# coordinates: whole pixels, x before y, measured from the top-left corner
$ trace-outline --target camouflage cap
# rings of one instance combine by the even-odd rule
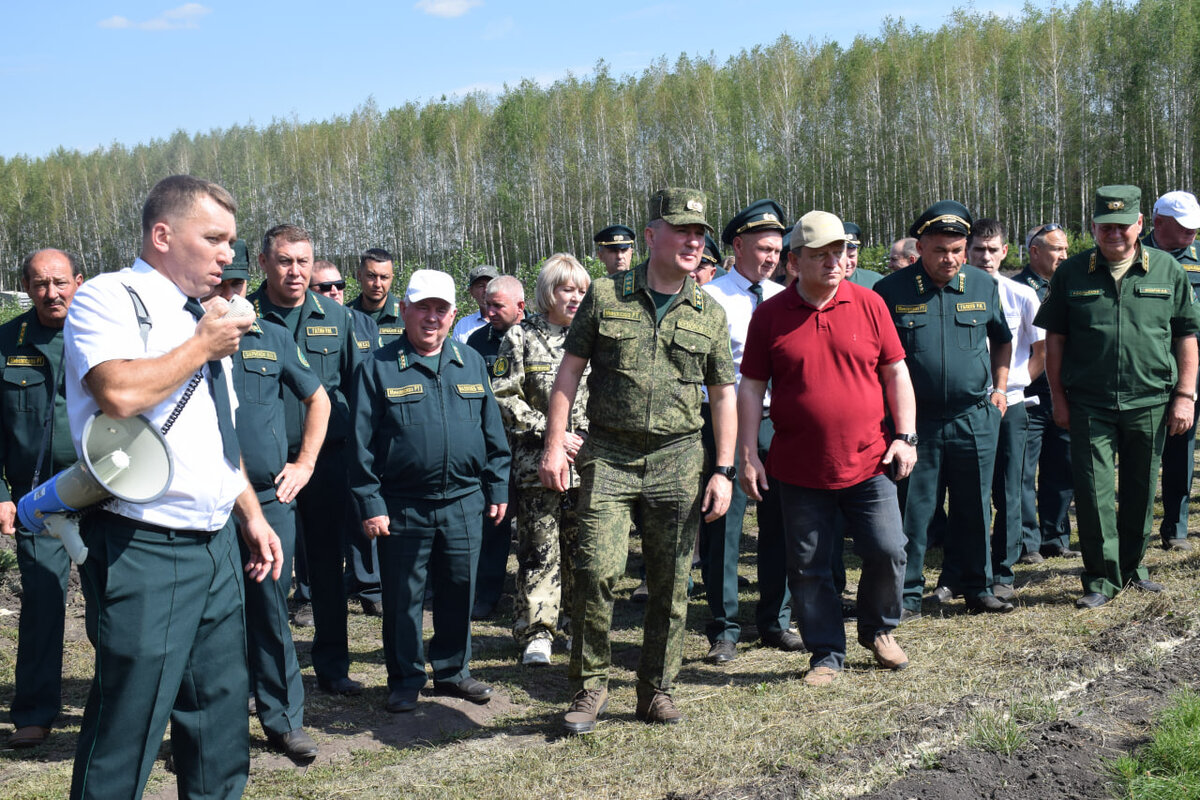
[[[1097,188],[1094,201],[1093,222],[1097,224],[1112,223],[1126,225],[1136,223],[1140,214],[1141,189],[1131,185],[1107,185]]]
[[[234,253],[233,261],[222,269],[222,280],[249,279],[249,262],[246,241],[238,238],[232,245]]]
[[[662,219],[670,225],[701,225],[711,234],[714,230],[704,217],[707,204],[704,192],[688,188],[665,188],[657,191],[650,196],[648,220]]]

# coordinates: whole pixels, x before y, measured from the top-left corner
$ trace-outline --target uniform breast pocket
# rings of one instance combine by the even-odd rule
[[[925,343],[927,323],[927,316],[923,314],[902,314],[897,316],[895,322],[898,334],[907,356],[926,350]]]
[[[427,399],[423,384],[415,384],[409,386],[386,389],[385,394],[387,402],[387,412],[390,418],[400,427],[405,427],[417,424],[420,420],[426,403],[434,402]]]
[[[955,311],[955,324],[957,340],[961,350],[974,351],[982,347],[985,340],[987,319],[983,311]]]
[[[37,370],[27,367],[5,367],[3,375],[3,389],[5,396],[5,407],[10,410],[24,412],[36,410],[39,399],[45,396],[45,376]],[[38,400],[33,397],[36,392]]]
[[[311,367],[318,376],[323,379],[337,371],[339,353],[338,346],[339,341],[333,337],[316,336],[306,339],[304,345],[304,351]]]
[[[606,367],[624,370],[635,368],[638,363],[638,344],[637,335],[632,322],[621,320],[601,320],[593,356],[597,363]]]
[[[478,421],[482,415],[482,409],[486,394],[482,383],[474,384],[455,384],[455,392],[457,396],[457,405],[460,419]]]
[[[280,366],[277,360],[258,358],[242,360],[245,373],[244,387],[245,395],[242,399],[247,402],[266,404],[273,403],[280,395],[279,377],[280,371]]]
[[[669,351],[669,356],[681,382],[701,383],[704,377],[704,365],[713,345],[711,337],[702,332],[676,327]]]

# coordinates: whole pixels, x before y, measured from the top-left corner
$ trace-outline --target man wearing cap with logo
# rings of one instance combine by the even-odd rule
[[[1022,496],[1023,553],[1018,560],[1026,564],[1040,564],[1048,557],[1078,557],[1080,552],[1070,549],[1070,526],[1069,511],[1075,495],[1071,475],[1070,445],[1068,432],[1054,424],[1051,392],[1044,370],[1026,389],[1028,422]],[[1031,230],[1025,239],[1030,263],[1013,279],[1035,290],[1040,304],[1049,292],[1050,279],[1068,254],[1068,239],[1062,227],[1056,223],[1044,223]]]
[[[22,591],[11,719],[15,729],[8,742],[12,748],[34,747],[45,741],[60,710],[64,624],[70,560],[59,538],[19,530],[15,499],[77,461],[67,418],[63,361],[63,328],[69,306],[84,278],[73,255],[50,247],[30,253],[21,263],[21,283],[33,307],[0,327],[0,354],[3,358],[4,380],[0,394],[0,456],[5,480],[0,482],[0,533],[16,537],[16,551]]]
[[[919,616],[924,584],[923,571],[928,532],[944,488],[949,495],[949,530],[944,545],[946,565],[958,576],[956,590],[964,595],[970,613],[1013,611],[1013,606],[994,597],[989,541],[991,489],[999,423],[1007,404],[1007,378],[1012,354],[1011,333],[1006,322],[995,281],[987,273],[966,264],[966,242],[973,223],[968,209],[955,201],[939,201],[925,210],[908,231],[918,241],[918,262],[882,278],[874,288],[885,299],[903,345],[917,403],[917,463],[900,498],[908,544],[902,620]]]
[[[1082,608],[1099,608],[1127,586],[1151,592],[1163,591],[1162,585],[1149,580],[1142,560],[1149,541],[1156,484],[1165,437],[1182,435],[1193,423],[1196,397],[1198,316],[1188,274],[1170,254],[1144,245],[1137,239],[1142,230],[1141,189],[1128,185],[1110,185],[1097,188],[1091,229],[1098,247],[1067,259],[1053,275],[1049,293],[1034,322],[1047,330],[1047,373],[1052,394],[1055,423],[1070,430],[1077,524],[1083,560],[1083,595],[1075,604]],[[1113,486],[1119,476],[1120,509]]]
[[[634,231],[629,227],[622,225],[611,225],[596,233],[593,239],[597,247],[597,257],[604,265],[609,275],[629,270],[631,265],[632,249],[635,239]]]
[[[455,314],[455,288],[452,277],[441,271],[416,270],[410,278],[401,311],[406,334],[368,356],[357,373],[353,395],[357,458],[353,459],[351,482],[367,535],[377,541],[383,589],[383,640],[389,691],[386,709],[392,713],[412,712],[427,680],[426,661],[432,664],[435,691],[481,704],[489,702],[494,690],[470,676],[470,618],[484,515],[497,522],[504,517],[508,501],[510,454],[498,406],[492,394],[485,362],[473,349],[447,339]],[[432,614],[434,631],[427,653],[423,644],[422,609],[427,582],[433,586]]]
[[[725,312],[689,277],[701,258],[707,224],[703,191],[674,188],[654,192],[649,201],[649,220],[644,233],[650,258],[635,268],[592,283],[574,319],[564,345],[565,353],[551,394],[540,474],[545,487],[562,492],[569,487],[569,464],[564,445],[568,416],[584,369],[590,362],[589,437],[575,460],[580,478],[579,532],[572,623],[573,640],[569,676],[576,693],[563,722],[568,734],[590,733],[607,705],[613,588],[624,572],[633,513],[640,513],[648,589],[642,649],[637,672],[637,718],[648,723],[678,723],[683,720],[669,693],[681,664],[693,541],[702,511],[710,521],[726,513],[734,477],[733,449],[736,421],[733,368]],[[716,462],[706,480],[704,451],[700,444],[702,386],[707,386],[714,424]]]
[[[858,640],[886,668],[899,670],[909,661],[890,632],[899,624],[905,564],[905,540],[891,468],[898,479],[908,475],[917,453],[907,434],[917,431],[915,401],[901,346],[884,301],[873,292],[843,280],[847,234],[835,214],[810,210],[792,228],[790,258],[798,280],[760,307],[749,323],[738,393],[740,481],[745,492],[759,501],[773,485],[786,533],[787,570],[803,637],[812,654],[805,684],[818,687],[830,685],[843,668],[846,646],[840,601],[833,577],[833,558],[845,530],[853,537],[864,564],[858,594]],[[769,382],[772,388],[776,430],[764,467],[758,431]],[[885,410],[890,410],[898,436],[892,436],[885,427]]]
[[[309,290],[314,257],[310,233],[297,225],[281,224],[265,232],[258,261],[267,278],[250,297],[263,324],[277,324],[285,328],[328,393],[331,408],[327,432],[310,481],[297,495],[297,520],[307,562],[315,629],[311,655],[319,687],[324,691],[345,696],[359,693],[363,685],[350,677],[344,575],[344,549],[349,491],[346,481],[346,441],[351,432],[347,393],[361,355],[355,338],[353,321],[348,309]],[[289,462],[295,462],[300,450],[304,409],[294,394],[284,394]]]
[[[288,621],[287,600],[296,541],[295,498],[312,476],[325,435],[330,411],[329,395],[283,327],[255,321],[242,339],[238,352],[233,355],[233,387],[238,400],[236,420],[246,475],[273,530],[280,536],[283,557],[280,580],[245,583],[245,613],[251,688],[260,722],[272,746],[297,761],[310,762],[318,753],[318,746],[303,729],[304,689]],[[245,241],[234,242],[234,261],[223,269],[217,294],[226,299],[246,296],[249,266]],[[288,442],[283,396],[287,392],[306,407],[299,451],[294,461],[287,461]],[[250,555],[242,543],[243,559]]]
[[[369,248],[360,257],[360,263],[356,276],[360,286],[360,294],[347,306],[369,316],[378,326],[380,343],[387,343],[403,334],[403,327],[400,321],[400,300],[389,292],[395,275],[392,256],[387,250],[380,248]]]
[[[455,325],[451,338],[460,343],[466,344],[471,334],[488,324],[485,297],[487,287],[490,281],[499,276],[499,271],[492,265],[480,265],[470,271],[468,278],[468,292],[478,306],[478,313],[474,313],[464,317]]]
[[[1162,456],[1162,492],[1164,507],[1164,515],[1160,531],[1164,549],[1182,551],[1192,550],[1191,544],[1187,541],[1189,500],[1193,480],[1196,419],[1194,415],[1191,426],[1180,435],[1167,437]],[[1195,293],[1200,280],[1200,260],[1195,242],[1197,230],[1200,226],[1200,205],[1193,194],[1183,191],[1173,191],[1165,194],[1156,201],[1154,208],[1153,228],[1142,239],[1143,245],[1168,251],[1183,267]]]
[[[858,264],[859,250],[861,246],[861,229],[855,222],[844,222],[845,232],[850,237],[846,242],[845,255],[847,262],[845,280],[867,288],[872,288],[882,276],[874,271],[866,269],[859,269]]]
[[[784,231],[783,212],[774,201],[763,199],[752,204],[735,215],[722,231],[722,241],[733,248],[736,258],[733,272],[705,286],[705,291],[724,308],[735,369],[735,394],[747,331],[753,314],[762,302],[785,289],[769,279],[776,269]],[[720,665],[736,658],[740,627],[738,621],[738,562],[747,495],[735,480],[728,512],[720,518],[701,524],[700,544],[703,578],[712,619],[705,628],[711,646],[706,660]],[[758,506],[758,582],[760,594],[756,617],[759,635],[764,643],[790,652],[804,649],[802,638],[791,632],[791,598],[787,586],[783,530],[777,495],[772,491]],[[711,410],[707,402],[701,409],[704,426],[701,437],[709,460],[716,459]],[[760,455],[765,458],[774,430],[769,416],[763,413],[757,436]],[[764,397],[764,410],[770,404],[770,396]]]

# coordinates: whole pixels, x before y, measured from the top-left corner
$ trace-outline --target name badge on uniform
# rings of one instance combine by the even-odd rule
[[[378,328],[380,335],[402,335],[405,329],[403,327],[393,326],[381,327]]]
[[[601,319],[615,319],[639,322],[642,318],[640,312],[635,310],[603,309],[601,312]]]
[[[701,322],[691,320],[686,317],[678,319],[676,324],[676,328],[691,331],[709,337],[709,332]]]
[[[386,397],[390,399],[400,398],[412,395],[425,393],[423,384],[415,384],[397,388],[386,388]]]
[[[1075,289],[1077,290],[1072,290],[1068,293],[1069,298],[1084,297],[1094,297],[1102,295],[1102,290],[1098,289]]]
[[[308,336],[338,336],[338,326],[306,326],[306,332]]]
[[[243,350],[242,355],[243,359],[261,359],[273,361],[277,361],[277,355],[275,352],[267,350]]]
[[[956,310],[960,312],[967,311],[987,311],[987,306],[986,302],[980,301],[974,301],[972,302],[964,302],[956,304]]]
[[[552,371],[552,365],[547,363],[531,363],[526,365],[525,370],[526,374],[547,373]]]
[[[927,304],[918,304],[916,305],[896,305],[894,308],[894,312],[898,314],[927,313]]]
[[[41,367],[45,365],[45,358],[41,356],[15,355],[7,357],[6,364],[8,366]]]
[[[1140,285],[1135,287],[1135,295],[1140,296],[1162,297],[1169,298],[1172,294],[1171,287],[1165,286]]]
[[[370,348],[371,344],[370,340],[362,340],[356,339],[357,347],[361,350],[366,350]]]
[[[465,396],[476,395],[480,395],[484,393],[484,386],[481,384],[457,384],[456,387],[459,394]]]

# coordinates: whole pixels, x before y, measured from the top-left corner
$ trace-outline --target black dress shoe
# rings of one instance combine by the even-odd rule
[[[345,696],[355,696],[360,694],[363,688],[363,684],[355,680],[348,677],[341,677],[333,680],[325,680],[318,678],[318,685],[320,689],[328,693]]]
[[[967,598],[966,605],[968,612],[973,614],[988,613],[1007,613],[1014,610],[1014,606],[1010,603],[1001,600],[991,595],[972,597]]]
[[[382,603],[371,599],[365,598],[360,598],[361,607],[364,615],[368,616],[379,617],[383,616]]]
[[[948,604],[954,599],[954,593],[948,586],[937,586],[931,596],[933,600],[940,604]]]
[[[311,603],[306,602],[298,604],[292,614],[292,622],[295,626],[311,628],[315,626],[314,618]]]
[[[1143,591],[1154,593],[1158,593],[1163,592],[1166,588],[1161,584],[1147,579],[1133,580],[1126,586]]]
[[[448,682],[434,682],[434,690],[441,694],[460,698],[479,704],[489,703],[494,691],[492,687],[471,677],[468,677],[456,683]]]
[[[477,621],[489,618],[494,612],[498,603],[493,603],[489,604],[485,602],[478,601],[473,604],[471,615],[471,619]]]
[[[268,742],[272,747],[295,761],[304,762],[311,762],[319,752],[319,747],[306,732],[299,728],[281,734],[270,731],[266,732]]]
[[[765,635],[762,638],[763,643],[769,646],[788,652],[802,652],[807,650],[802,637],[788,630],[777,633]]]
[[[1036,564],[1040,564],[1045,561],[1045,557],[1040,552],[1035,551],[1031,552],[1026,552],[1018,559],[1019,563],[1032,565]]]
[[[1046,557],[1075,558],[1081,555],[1080,551],[1071,549],[1068,547],[1051,547],[1042,549],[1041,554]]]
[[[1109,598],[1104,594],[1097,592],[1093,592],[1084,595],[1075,602],[1076,607],[1083,609],[1095,609],[1109,602]]]
[[[704,660],[713,664],[722,664],[727,663],[735,659],[737,655],[736,645],[733,641],[722,639],[713,643]]]
[[[413,711],[417,708],[418,702],[419,690],[413,689],[397,689],[390,692],[385,707],[388,712],[395,713],[404,713]]]

